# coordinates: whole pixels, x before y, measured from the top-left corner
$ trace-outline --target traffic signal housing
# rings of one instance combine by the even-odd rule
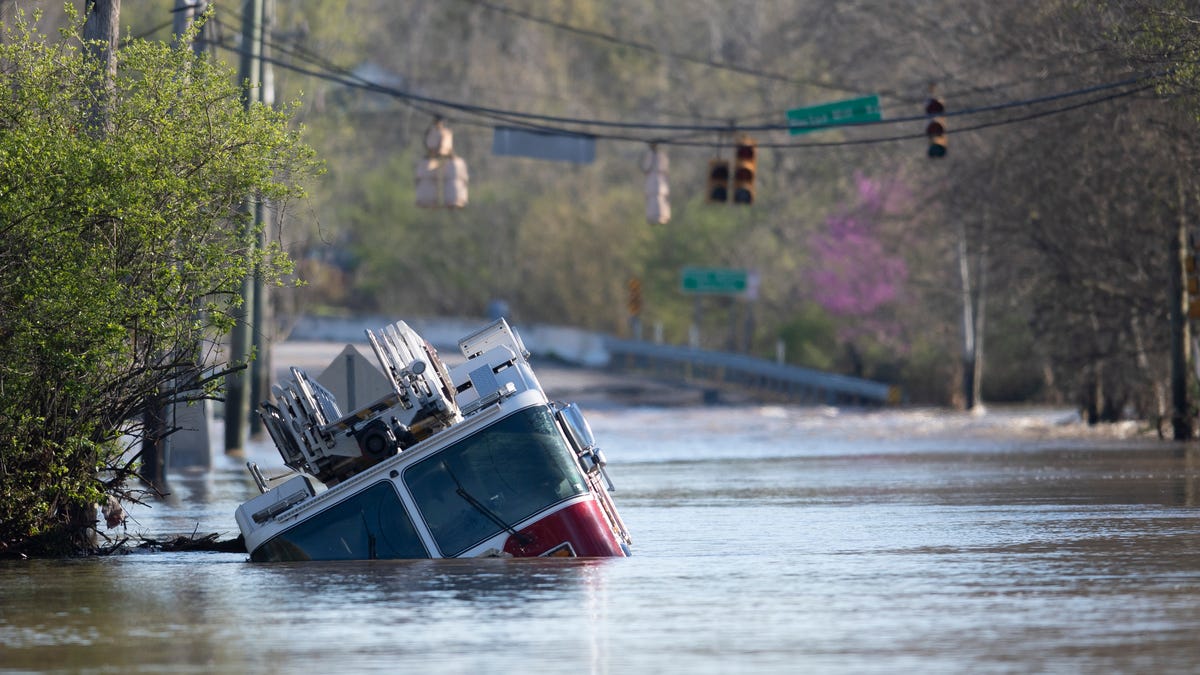
[[[417,160],[415,171],[415,193],[417,206],[429,208],[462,208],[467,204],[469,175],[465,160],[455,155],[453,149],[453,132],[439,119],[434,122],[426,132],[424,141],[427,152],[426,157]]]
[[[715,159],[709,162],[707,201],[714,203],[724,203],[728,201],[729,197],[730,173],[730,165],[727,160]]]
[[[644,185],[647,221],[651,224],[666,224],[671,219],[668,178],[669,161],[665,152],[652,144],[641,159],[641,167],[645,175]]]
[[[752,204],[755,196],[756,163],[757,149],[756,143],[749,138],[741,138],[735,146],[735,158],[733,176],[733,202],[737,204]]]
[[[929,140],[929,144],[927,153],[930,158],[942,158],[946,156],[947,146],[945,107],[943,101],[936,97],[931,97],[926,105],[926,114],[931,118],[926,128],[926,134]]]

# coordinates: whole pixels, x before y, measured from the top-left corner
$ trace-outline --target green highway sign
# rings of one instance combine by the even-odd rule
[[[870,95],[858,98],[822,104],[809,107],[790,109],[786,112],[790,134],[795,135],[841,126],[881,120],[882,116],[878,95]]]
[[[681,269],[681,290],[686,293],[723,294],[738,295],[746,293],[750,286],[749,279],[749,272],[744,269],[712,268],[700,268],[689,267]]]

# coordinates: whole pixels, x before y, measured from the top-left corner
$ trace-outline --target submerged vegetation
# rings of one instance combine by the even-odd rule
[[[6,27],[0,55],[6,95],[0,99],[0,258],[0,398],[0,553],[20,550],[71,552],[87,546],[83,538],[110,497],[135,498],[126,480],[137,468],[137,457],[125,453],[130,439],[154,442],[171,431],[152,413],[167,403],[215,396],[220,374],[232,366],[212,357],[223,335],[230,330],[243,278],[254,273],[274,281],[291,271],[288,258],[274,247],[256,248],[241,204],[252,194],[283,201],[301,192],[292,175],[311,166],[312,152],[301,143],[286,114],[260,106],[245,110],[232,73],[159,42],[131,41],[122,47],[115,75],[109,82],[74,19],[57,39],[38,34],[31,23],[19,19]]]

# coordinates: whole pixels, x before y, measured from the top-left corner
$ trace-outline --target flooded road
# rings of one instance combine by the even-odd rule
[[[83,560],[0,563],[0,673],[48,673],[521,672],[858,673],[889,672],[1195,672],[1200,665],[1200,456],[1198,447],[1090,432],[1055,411],[992,412],[982,418],[922,411],[847,413],[823,408],[687,408],[586,410],[610,463],[616,502],[634,537],[633,558],[612,560],[385,561],[324,564],[249,564],[244,554],[146,553]],[[169,501],[134,511],[129,531],[160,539],[195,531],[233,537],[235,505],[256,492],[241,463],[223,458],[212,474],[172,477]],[[281,466],[271,447],[254,447],[250,456],[265,468]]]

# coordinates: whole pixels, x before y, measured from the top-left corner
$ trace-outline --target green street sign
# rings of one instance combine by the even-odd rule
[[[739,295],[746,293],[749,288],[749,272],[744,269],[712,268],[699,268],[690,267],[681,269],[681,290],[686,293]]]
[[[864,97],[828,103],[809,107],[790,109],[786,112],[790,134],[797,135],[839,126],[882,120],[882,115],[878,95],[870,95]]]

